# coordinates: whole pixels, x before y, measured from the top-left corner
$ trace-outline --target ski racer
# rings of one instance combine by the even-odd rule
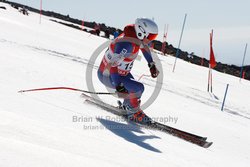
[[[130,72],[133,66],[133,62],[134,62],[140,49],[144,56],[147,61],[150,72],[152,77],[155,78],[158,76],[159,72],[152,57],[148,44],[156,38],[158,34],[158,27],[156,23],[152,20],[147,18],[139,18],[135,20],[135,24],[125,26],[123,33],[111,42],[102,60],[98,70],[98,77],[101,82],[107,87],[115,89],[119,97],[124,99],[122,106],[122,108],[128,111],[128,117],[132,120],[142,122],[145,117],[144,112],[140,109],[141,97],[144,91],[144,85],[141,83],[135,80],[133,76]]]

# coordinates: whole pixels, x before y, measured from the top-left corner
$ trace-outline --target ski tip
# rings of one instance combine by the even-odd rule
[[[119,100],[117,100],[118,107],[119,106],[123,105],[121,104],[123,103]]]
[[[206,148],[210,147],[213,143],[214,142],[207,142],[202,146],[205,148]]]
[[[25,91],[24,90],[20,90],[20,91],[17,92],[19,93],[24,93]]]

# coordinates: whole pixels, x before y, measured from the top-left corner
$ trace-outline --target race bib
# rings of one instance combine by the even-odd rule
[[[120,63],[118,67],[118,73],[121,75],[127,75],[131,70],[133,66],[134,61],[128,61],[130,62],[126,61],[124,61]]]

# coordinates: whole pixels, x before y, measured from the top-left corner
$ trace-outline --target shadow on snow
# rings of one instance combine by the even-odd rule
[[[140,135],[141,134],[143,134],[143,133],[137,125],[129,124],[124,124],[112,121],[99,118],[97,120],[106,128],[108,129],[116,135],[121,137],[127,141],[135,144],[143,148],[154,152],[161,153],[161,151],[147,143],[145,143],[145,140],[150,139],[159,139],[159,137],[151,135]],[[139,135],[135,134],[134,132],[139,133],[140,133]]]

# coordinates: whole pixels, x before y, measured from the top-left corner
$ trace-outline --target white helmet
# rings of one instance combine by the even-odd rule
[[[137,18],[135,22],[135,28],[136,34],[138,38],[138,39],[143,40],[145,38],[147,38],[149,40],[153,40],[157,37],[158,33],[158,27],[156,23],[152,20],[147,18]]]

